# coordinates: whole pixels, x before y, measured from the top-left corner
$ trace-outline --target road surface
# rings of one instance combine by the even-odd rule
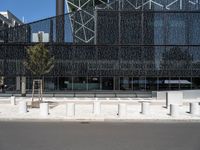
[[[0,150],[200,150],[200,123],[115,123],[101,123],[93,122],[89,123],[85,122],[74,122],[76,123],[69,122],[39,122],[0,122]]]

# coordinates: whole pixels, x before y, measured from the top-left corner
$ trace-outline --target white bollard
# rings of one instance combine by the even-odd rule
[[[66,113],[67,117],[74,117],[75,115],[75,104],[73,103],[68,103],[66,106]]]
[[[190,103],[190,113],[193,115],[199,115],[200,114],[199,103],[197,102],[194,102]]]
[[[141,101],[141,113],[144,115],[149,115],[150,113],[150,102],[143,101],[142,103]]]
[[[11,105],[16,105],[16,100],[15,96],[11,96],[10,103],[11,101]]]
[[[173,117],[178,117],[179,115],[179,105],[171,104],[170,105],[170,115]]]
[[[95,101],[93,104],[93,111],[94,115],[100,115],[101,111],[101,106],[99,101]]]
[[[125,117],[126,117],[127,110],[126,105],[125,103],[121,103],[119,104],[118,105],[118,114],[120,118]]]
[[[21,101],[20,103],[19,101],[19,112],[22,113],[27,113],[27,103],[25,101]]]
[[[48,103],[40,103],[40,115],[44,117],[48,116],[49,114],[49,107]]]

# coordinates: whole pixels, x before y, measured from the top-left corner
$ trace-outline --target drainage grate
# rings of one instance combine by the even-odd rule
[[[80,122],[80,124],[90,124],[90,122]]]

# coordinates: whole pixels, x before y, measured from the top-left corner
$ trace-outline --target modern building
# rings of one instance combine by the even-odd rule
[[[20,90],[20,80],[26,80],[26,89],[31,89],[31,84],[34,77],[25,68],[22,63],[26,56],[26,47],[38,43],[37,34],[42,34],[44,38],[43,41],[55,57],[56,61],[55,66],[51,73],[44,77],[46,90],[51,91],[77,91],[81,90],[86,91],[120,90],[125,91],[142,90],[142,91],[165,90],[190,89],[200,89],[200,1],[196,0],[112,0],[108,1],[96,0],[90,0],[86,1],[78,0],[74,2],[73,0],[66,0],[68,14],[64,14],[64,1],[57,2],[57,16],[5,30],[0,31],[0,40],[4,41],[0,46],[0,75],[5,77],[5,82],[14,89]]]
[[[0,12],[0,30],[7,28],[8,28],[21,25],[23,24],[22,21],[21,21],[13,14],[9,11],[3,11],[5,12]]]

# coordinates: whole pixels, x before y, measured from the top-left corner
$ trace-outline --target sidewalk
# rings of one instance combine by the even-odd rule
[[[140,99],[134,101],[128,100],[113,101],[109,100],[102,100],[101,107],[101,114],[96,117],[93,113],[93,100],[87,99],[81,99],[81,104],[79,100],[72,99],[70,100],[59,99],[53,101],[50,99],[44,99],[47,101],[51,101],[49,105],[50,109],[49,110],[49,116],[45,117],[40,116],[40,112],[39,108],[28,108],[28,112],[22,115],[19,111],[19,101],[30,101],[30,99],[22,98],[17,98],[17,105],[11,105],[9,101],[1,99],[0,104],[0,120],[37,120],[67,121],[87,120],[92,121],[104,121],[108,120],[119,121],[134,121],[132,120],[139,121],[151,120],[160,121],[200,121],[200,115],[194,116],[189,113],[189,105],[186,103],[180,107],[180,115],[177,117],[171,117],[169,114],[169,109],[165,108],[165,102],[156,100],[151,100],[152,102],[150,106],[150,114],[146,115],[141,114],[141,106],[139,102]],[[66,105],[68,101],[76,102],[75,107],[75,117],[67,117],[66,112]],[[119,102],[127,103],[127,111],[125,117],[118,117],[118,104]]]

